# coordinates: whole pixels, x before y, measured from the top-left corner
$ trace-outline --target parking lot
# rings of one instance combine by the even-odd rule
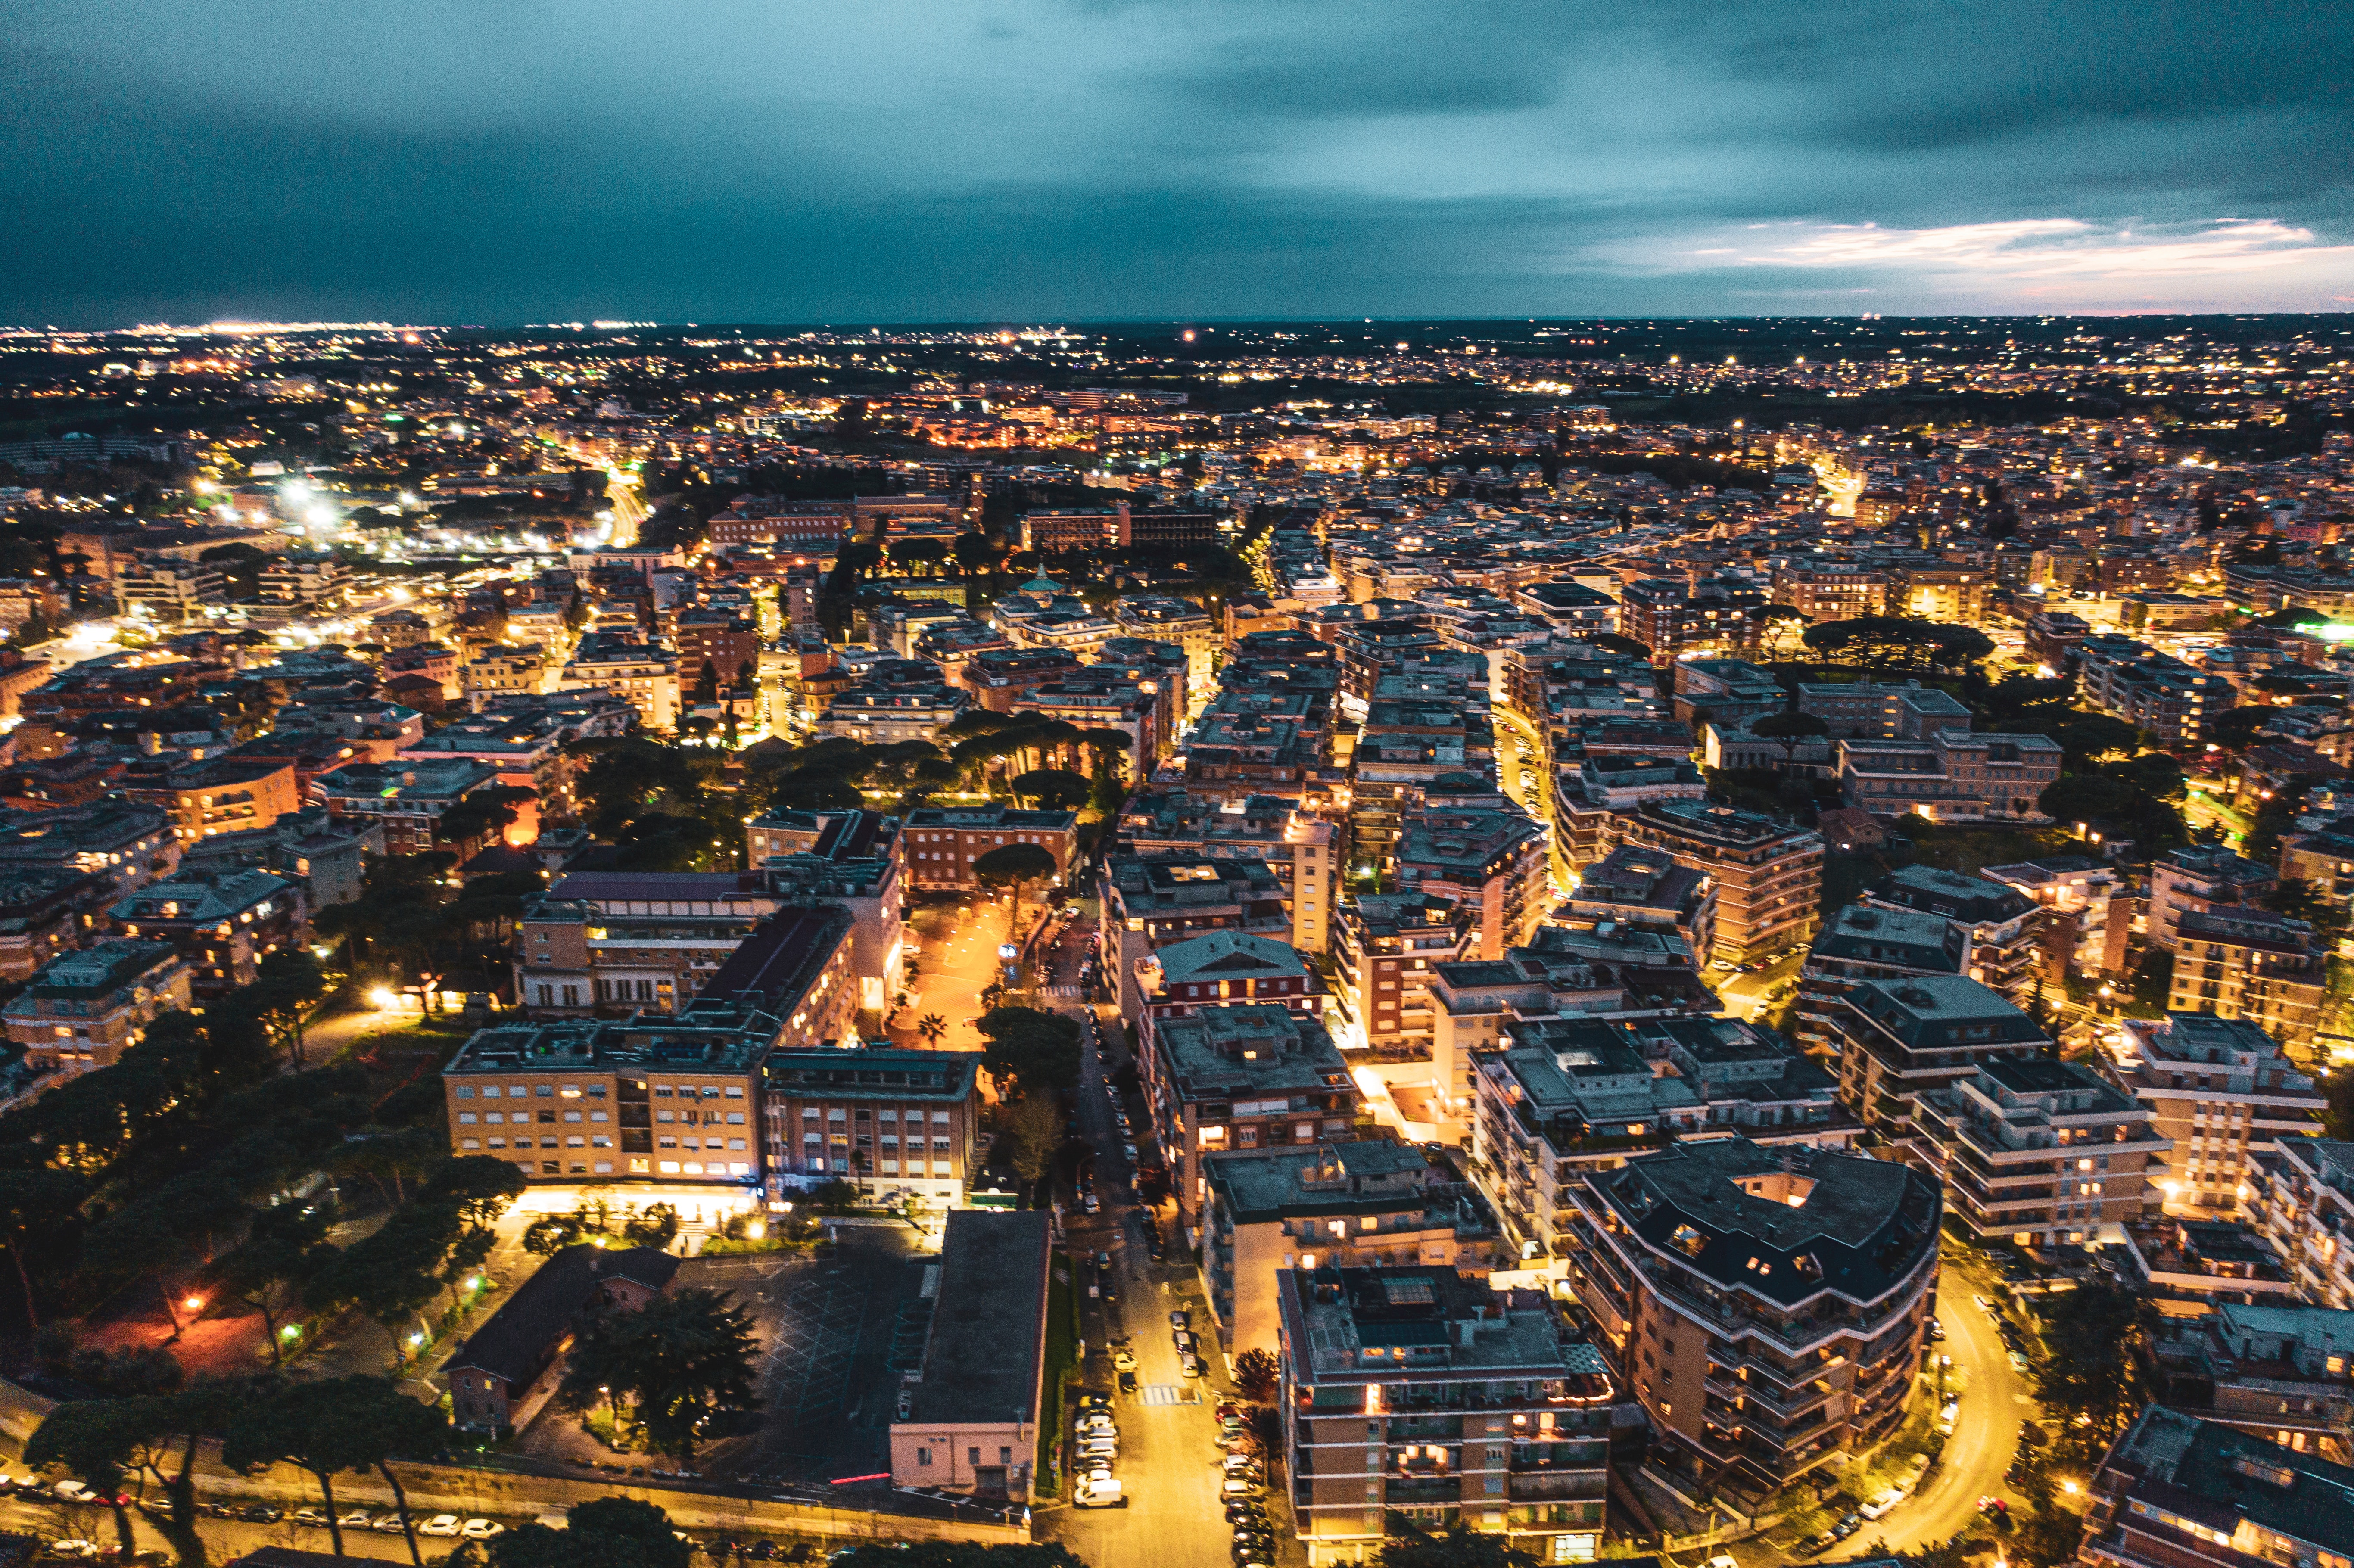
[[[937,1257],[916,1251],[917,1234],[900,1224],[837,1225],[835,1241],[809,1253],[695,1257],[681,1265],[677,1285],[725,1290],[751,1309],[762,1351],[756,1378],[762,1404],[756,1430],[719,1436],[696,1457],[695,1468],[705,1478],[753,1481],[781,1490],[812,1486],[831,1491],[834,1482],[889,1469],[888,1436],[901,1372],[918,1364],[929,1308],[923,1284]],[[550,1406],[527,1431],[523,1446],[535,1457],[610,1470],[669,1464],[659,1457],[616,1455],[582,1430],[578,1416]]]

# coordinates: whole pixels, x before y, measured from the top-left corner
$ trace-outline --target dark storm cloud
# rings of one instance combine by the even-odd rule
[[[1008,319],[1141,314],[1545,313],[1950,308],[2328,306],[2347,303],[2354,36],[2341,10],[2217,4],[1888,4],[1413,5],[1395,0],[885,1],[864,8],[596,0],[488,8],[442,0],[356,11],[282,0],[0,0],[1,320],[98,323],[235,314],[506,322],[618,315],[671,320]]]

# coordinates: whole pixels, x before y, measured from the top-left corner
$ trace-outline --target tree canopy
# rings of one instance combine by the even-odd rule
[[[1961,671],[1972,668],[1994,652],[1992,641],[1976,628],[1900,617],[1872,616],[1822,623],[1809,628],[1802,636],[1804,646],[1824,658],[1876,670]]]
[[[1081,1070],[1081,1029],[1077,1021],[1062,1014],[1022,1006],[1001,1006],[988,1011],[975,1023],[984,1041],[983,1066],[1006,1092],[1024,1096],[1065,1092],[1076,1088]]]

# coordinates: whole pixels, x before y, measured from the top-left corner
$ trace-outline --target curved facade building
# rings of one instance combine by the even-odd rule
[[[1570,1273],[1659,1434],[1650,1462],[1713,1486],[1771,1492],[1840,1451],[1866,1448],[1893,1433],[1903,1418],[1934,1303],[1942,1194],[1931,1176],[1900,1164],[1809,1148],[1766,1149],[1744,1138],[1681,1143],[1585,1179],[1578,1194],[1576,1226],[1585,1244],[1570,1260]]]

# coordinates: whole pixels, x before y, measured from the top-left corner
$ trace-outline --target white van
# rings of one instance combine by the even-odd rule
[[[1904,1494],[1900,1489],[1890,1488],[1862,1506],[1860,1511],[1865,1519],[1876,1520],[1887,1514],[1903,1500]]]
[[[1082,1478],[1076,1486],[1073,1496],[1074,1506],[1077,1508],[1126,1508],[1129,1502],[1118,1479]]]

